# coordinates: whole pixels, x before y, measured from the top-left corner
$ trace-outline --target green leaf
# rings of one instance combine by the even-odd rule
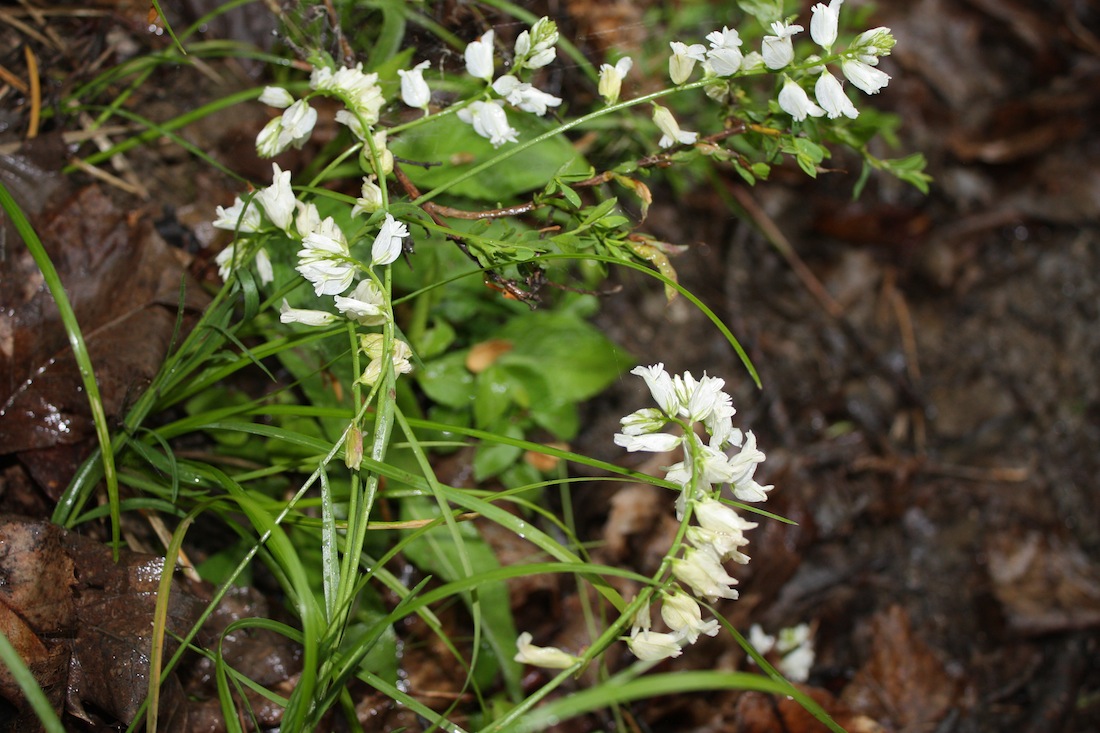
[[[745,12],[754,17],[765,27],[769,26],[773,22],[781,19],[783,14],[783,4],[782,0],[738,0],[738,6]]]
[[[389,146],[394,155],[412,161],[441,164],[425,168],[410,165],[403,167],[410,179],[425,193],[451,180],[495,155],[497,151],[488,140],[477,135],[471,126],[458,119],[456,115],[448,115],[409,130],[390,142]],[[587,170],[588,164],[563,135],[553,137],[518,154],[503,164],[492,168],[491,174],[475,176],[452,187],[449,193],[485,202],[505,201],[533,189],[541,189],[559,171]],[[520,139],[527,140],[553,129],[553,122],[527,114],[521,115],[509,113],[509,123],[518,130]]]
[[[463,350],[426,363],[423,369],[415,372],[418,383],[430,399],[439,404],[456,409],[468,408],[475,398],[476,391],[474,375],[466,369],[465,362],[467,352]]]
[[[592,397],[613,381],[633,360],[593,326],[568,314],[537,311],[513,318],[502,330],[498,336],[513,341],[513,350],[502,355],[495,366],[530,365],[546,379],[550,392],[542,398],[552,403],[577,402]]]
[[[489,441],[481,441],[477,447],[473,462],[475,480],[479,482],[497,475],[514,464],[523,455],[523,450],[517,446]],[[497,426],[493,432],[518,440],[524,439],[523,432],[517,425]]]
[[[475,377],[476,396],[474,406],[475,427],[485,429],[497,423],[505,414],[514,401],[514,392],[512,380],[498,361],[487,368]]]

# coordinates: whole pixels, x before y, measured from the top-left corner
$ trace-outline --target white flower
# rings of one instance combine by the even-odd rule
[[[671,451],[680,444],[682,439],[678,436],[666,433],[656,433],[640,435],[628,435],[620,433],[614,435],[614,443],[630,452],[635,452],[639,451],[661,453]]]
[[[754,502],[761,502],[767,499],[767,491],[771,490],[773,486],[762,486],[755,481],[753,477],[757,466],[765,460],[765,454],[757,449],[755,435],[749,430],[744,445],[738,454],[730,459],[729,466],[732,476],[729,480],[735,496],[741,501]]]
[[[622,81],[633,66],[632,58],[623,57],[613,66],[609,64],[601,65],[599,72],[598,92],[608,104],[614,104],[618,101],[621,91]]]
[[[828,51],[836,41],[838,30],[838,22],[840,7],[844,0],[832,0],[828,6],[822,3],[818,3],[812,7],[812,16],[810,26],[810,34],[813,41]]]
[[[296,208],[295,206],[296,200],[290,185],[291,175],[290,171],[282,171],[278,165],[273,162],[273,182],[270,186],[258,191],[255,198],[263,208],[269,219],[279,228],[285,231],[289,229]]]
[[[812,101],[804,89],[796,82],[790,78],[786,78],[784,85],[778,96],[778,102],[781,109],[791,115],[795,121],[803,121],[807,116],[818,117],[825,115],[825,111]]]
[[[663,134],[658,143],[661,148],[671,147],[675,144],[694,144],[698,137],[698,133],[681,130],[676,120],[668,109],[659,105],[654,105],[653,120]]]
[[[664,413],[656,408],[644,408],[622,418],[620,422],[623,434],[628,436],[632,436],[656,432],[660,430],[667,424],[668,420]]]
[[[385,129],[376,131],[372,135],[372,140],[374,147],[373,153],[369,145],[364,145],[360,152],[360,160],[365,169],[374,171],[374,175],[378,176],[383,179],[393,172],[394,162],[394,156],[387,146],[387,133]],[[377,155],[377,160],[374,159],[375,151]]]
[[[688,371],[681,375],[674,376],[673,381],[680,405],[679,414],[693,421],[704,421],[722,404],[731,403],[731,397],[721,390],[725,380],[704,375],[700,380],[696,381]]]
[[[296,267],[299,273],[314,285],[316,296],[342,294],[350,287],[355,275],[355,266],[350,260],[350,254],[345,237],[331,217],[327,217],[316,230],[305,236],[303,240],[303,249],[298,252],[299,263]]]
[[[642,377],[649,389],[654,400],[665,414],[671,417],[677,415],[679,410],[679,402],[672,377],[665,370],[662,362],[652,366],[638,366],[631,370],[631,374]]]
[[[815,658],[815,654],[808,624],[804,623],[794,627],[782,629],[779,633],[775,647],[777,651],[784,655],[776,665],[783,674],[794,682],[805,682],[808,677]]]
[[[805,29],[799,25],[792,25],[779,21],[775,21],[770,25],[774,34],[763,37],[761,52],[764,63],[768,68],[775,70],[780,69],[788,65],[794,58],[792,36]]]
[[[219,205],[216,209],[216,218],[211,225],[217,228],[243,233],[250,233],[259,231],[262,225],[261,213],[260,208],[255,202],[249,202],[247,206],[240,198],[236,197],[232,206],[227,209]]]
[[[647,630],[638,632],[627,639],[627,644],[633,654],[641,660],[646,661],[653,661],[681,656],[682,652],[678,636],[673,634],[649,631]]]
[[[879,56],[889,55],[896,42],[888,27],[877,27],[862,33],[855,38],[849,48],[847,52],[857,53],[861,61],[871,65],[875,65]]]
[[[284,299],[280,310],[280,321],[283,323],[298,323],[310,326],[324,326],[330,324],[336,320],[336,315],[324,311],[305,309],[298,309],[290,307],[286,299]]]
[[[279,141],[280,145],[284,148],[291,146],[299,149],[307,141],[315,125],[318,116],[317,112],[303,99],[293,103],[282,115],[283,127]]]
[[[266,86],[259,98],[260,102],[269,106],[284,109],[290,106],[294,101],[293,96],[285,89],[281,87]]]
[[[859,60],[845,58],[841,62],[841,69],[845,77],[855,86],[867,94],[875,94],[887,85],[891,77],[885,73]]]
[[[754,649],[762,655],[766,655],[775,646],[775,637],[767,635],[759,624],[753,624],[750,628],[748,637],[748,641]]]
[[[403,239],[409,236],[409,230],[405,224],[395,219],[387,212],[383,224],[372,245],[372,265],[388,265],[395,261],[401,253]]]
[[[274,275],[272,263],[266,250],[264,247],[260,247],[257,251],[255,256],[254,263],[262,284],[271,284],[274,280]]]
[[[379,333],[369,333],[360,336],[360,348],[371,360],[357,381],[363,384],[372,385],[380,378],[382,364],[381,360],[384,348],[384,335]],[[403,374],[410,373],[413,367],[410,361],[412,354],[408,344],[398,339],[394,339],[391,361],[395,374]]]
[[[516,40],[514,48],[518,64],[529,69],[536,69],[541,68],[552,62],[556,54],[554,47],[558,40],[559,36],[556,24],[547,17],[541,17],[531,28],[530,32],[526,31],[521,32]]]
[[[678,589],[671,595],[665,597],[662,602],[661,615],[666,624],[679,636],[693,645],[698,639],[700,635],[714,636],[719,632],[719,626],[716,619],[711,619],[704,623],[701,617],[701,610],[698,603],[692,598]]]
[[[353,67],[343,67],[334,72],[328,67],[315,67],[311,75],[310,86],[316,90],[337,95],[344,100],[349,109],[359,113],[367,125],[374,125],[378,120],[381,107],[385,101],[381,89],[377,83],[377,73],[364,74],[360,63]],[[345,122],[355,131],[354,125]]]
[[[540,647],[532,644],[532,635],[526,631],[519,635],[516,643],[518,651],[514,658],[515,661],[524,664],[554,669],[566,669],[577,663],[579,658],[554,647]]]
[[[709,498],[694,503],[694,513],[699,523],[703,528],[717,532],[740,537],[743,532],[758,527],[757,523],[744,520],[734,509],[719,501]]]
[[[494,102],[475,101],[467,107],[458,111],[457,115],[460,120],[472,125],[477,134],[490,140],[494,147],[499,147],[507,142],[518,142],[517,131],[508,124],[507,117],[500,105]]]
[[[379,185],[369,178],[364,177],[361,189],[361,197],[356,200],[356,203],[352,210],[351,215],[356,216],[362,213],[373,213],[382,207],[383,202],[382,191]]]
[[[319,212],[315,204],[298,201],[296,204],[297,212],[295,218],[295,228],[298,234],[299,238],[303,238],[307,235],[319,229],[321,225],[321,220]]]
[[[673,53],[669,60],[669,72],[672,82],[677,85],[684,83],[690,76],[696,62],[704,60],[705,47],[701,44],[694,44],[689,46],[681,42],[673,41],[669,43]]]
[[[424,70],[430,67],[431,62],[426,60],[408,70],[398,70],[402,100],[407,106],[422,109],[426,112],[431,98],[431,92],[423,77]]]
[[[821,74],[815,85],[815,95],[818,103],[826,112],[830,120],[842,115],[854,119],[858,116],[858,112],[846,95],[839,81],[827,71]]]
[[[311,134],[317,119],[317,112],[304,100],[297,100],[283,114],[270,120],[257,136],[256,143],[257,153],[262,157],[272,157],[284,151],[289,147],[301,148]]]
[[[715,31],[707,35],[706,39],[710,42],[711,48],[706,53],[707,66],[716,76],[724,77],[732,75],[740,69],[743,59],[740,49],[742,42],[736,30],[723,27],[722,31]]]
[[[261,157],[268,158],[273,157],[284,150],[279,145],[279,140],[282,129],[282,116],[280,115],[271,119],[261,130],[258,134],[255,143],[257,154]]]
[[[530,69],[542,68],[552,62],[556,54],[554,47],[558,39],[557,25],[544,16],[532,26],[531,31],[524,31],[520,33],[515,42],[515,53],[517,60],[517,67],[524,67]]]
[[[812,646],[807,645],[796,649],[782,657],[776,665],[779,671],[788,679],[795,682],[804,683],[808,678],[815,659],[815,653]]]
[[[721,561],[733,561],[743,565],[750,561],[750,557],[739,550],[749,542],[741,535],[732,535],[710,530],[697,526],[689,526],[685,534],[686,539],[696,548],[713,553]]]
[[[236,265],[235,261],[237,256],[236,247],[231,243],[215,256],[215,261],[219,268],[219,276],[224,281],[228,281]]]
[[[526,112],[541,116],[545,114],[548,107],[555,107],[561,104],[563,100],[555,96],[537,89],[530,84],[521,82],[513,75],[501,75],[492,85],[494,90],[503,97],[511,104]]]
[[[368,278],[361,281],[351,293],[349,297],[335,296],[334,300],[337,311],[365,326],[382,325],[387,319],[384,294],[372,279]]]
[[[737,584],[737,580],[728,575],[715,555],[708,551],[687,547],[684,558],[672,560],[671,569],[674,576],[700,596],[713,603],[719,598],[737,599],[739,593],[730,586]]]
[[[464,52],[467,72],[475,78],[482,79],[487,81],[492,79],[494,68],[493,54],[494,30],[489,30],[477,40],[468,44]]]

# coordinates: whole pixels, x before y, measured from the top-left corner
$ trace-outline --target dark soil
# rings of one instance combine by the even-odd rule
[[[600,322],[639,362],[724,377],[738,407],[738,426],[755,431],[768,459],[757,478],[777,485],[767,508],[799,522],[793,527],[765,520],[751,535],[752,563],[741,571],[741,599],[720,608],[739,629],[757,622],[770,632],[805,621],[813,625],[817,659],[809,683],[850,730],[1025,732],[1100,731],[1100,374],[1100,137],[1100,10],[1087,2],[882,1],[874,23],[891,26],[899,45],[882,67],[895,78],[878,97],[860,101],[900,115],[900,151],[876,150],[882,156],[923,151],[935,180],[930,196],[876,174],[859,200],[850,198],[860,162],[841,156],[815,182],[790,169],[749,190],[731,173],[716,190],[700,188],[677,199],[658,189],[647,226],[659,239],[694,245],[674,262],[683,282],[728,324],[760,373],[760,389],[712,325],[682,299],[669,304],[651,280],[619,274],[625,291],[607,299]],[[165,141],[127,154],[137,190],[112,190],[111,227],[132,226],[144,238],[150,221],[170,244],[194,254],[193,276],[214,278],[206,264],[218,244],[209,223],[215,205],[229,203],[237,185]],[[636,486],[610,493],[596,487],[579,493],[577,514],[605,560],[650,569],[666,542],[667,498]],[[117,3],[95,18],[45,21],[68,33],[64,52],[7,28],[0,35],[0,66],[22,70],[24,42],[55,64],[43,94],[56,99],[76,61],[99,58],[113,44],[160,44],[142,33],[147,5]],[[783,702],[734,694],[652,700],[631,710],[642,731],[817,730]],[[65,448],[61,453],[1,457],[0,502],[4,511],[46,518],[60,487],[34,484],[36,465],[80,462],[69,441],[43,441],[24,449]],[[227,166],[255,179],[266,178],[267,164],[254,159],[250,142],[265,119],[253,104],[182,131]],[[258,83],[259,67],[241,62],[209,76],[180,72],[176,88],[142,92],[142,115],[164,121],[229,91]],[[26,101],[9,87],[0,102],[0,138],[6,186],[44,207],[55,193],[28,169],[16,153],[27,124]],[[517,623],[572,648],[584,642],[569,622],[577,600],[537,583],[516,592]],[[605,460],[628,461],[610,441],[620,416],[643,405],[641,381],[628,377],[589,409],[588,427],[574,448]],[[558,8],[562,25],[607,43],[617,27],[628,45],[637,26],[631,8],[575,1]],[[698,645],[666,668],[746,668],[737,646],[723,637]],[[266,38],[270,19],[232,24],[217,31],[245,39]],[[153,286],[140,303],[170,305]],[[561,730],[594,730],[604,724],[592,718]],[[547,616],[548,596],[565,609]]]

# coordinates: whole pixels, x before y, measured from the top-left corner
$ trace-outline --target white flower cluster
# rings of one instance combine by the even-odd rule
[[[543,17],[517,37],[514,47],[514,62],[509,72],[493,80],[495,71],[494,50],[495,32],[491,29],[474,41],[468,44],[464,52],[467,71],[473,78],[491,82],[490,87],[500,98],[487,101],[482,100],[474,101],[457,112],[458,118],[473,127],[477,134],[490,140],[495,148],[507,142],[518,142],[518,133],[509,123],[503,107],[505,102],[522,111],[540,116],[545,115],[549,108],[560,106],[563,100],[520,80],[517,75],[524,69],[532,70],[540,68],[552,62],[556,54],[555,46],[559,37],[555,22]]]
[[[701,635],[715,635],[719,629],[716,619],[703,620],[700,608],[693,595],[713,603],[720,598],[737,599],[736,581],[723,567],[728,560],[745,565],[750,559],[741,550],[748,542],[743,533],[755,526],[718,498],[724,486],[729,486],[734,496],[741,501],[757,502],[766,500],[770,486],[762,486],[753,479],[757,467],[766,457],[756,446],[755,437],[734,427],[732,398],[722,390],[725,381],[705,375],[697,380],[689,373],[673,376],[666,373],[663,364],[635,368],[632,373],[644,379],[658,407],[639,410],[621,419],[622,432],[614,436],[615,443],[631,451],[664,452],[682,448],[684,460],[670,467],[665,478],[682,487],[676,510],[681,520],[689,510],[698,524],[687,527],[683,555],[671,561],[671,572],[677,582],[662,593],[661,615],[671,632],[655,632],[650,629],[648,607],[636,616],[627,644],[639,659],[650,660],[679,656],[684,645],[695,643]],[[709,438],[705,443],[695,432],[698,423]],[[662,432],[669,425],[678,427],[679,433]]]
[[[792,39],[805,28],[787,21],[774,21],[770,28],[772,33],[763,37],[760,52],[741,53],[742,41],[737,31],[726,27],[705,36],[711,47],[672,41],[668,65],[670,78],[676,86],[689,81],[697,63],[701,63],[705,79],[721,79],[743,71],[766,69],[777,71],[788,68],[796,58]],[[797,121],[819,116],[856,118],[859,112],[846,95],[840,81],[823,65],[817,63],[804,74],[817,77],[814,89],[816,103],[797,80],[786,73],[778,97],[779,107]],[[889,83],[890,76],[876,68],[880,57],[889,54],[895,42],[888,28],[880,27],[861,33],[836,59],[844,76],[856,87],[868,94],[875,94]],[[828,54],[834,54],[833,47],[838,36],[839,13],[844,0],[831,0],[828,5],[819,3],[812,7],[810,37]],[[695,144],[697,133],[683,131],[667,109],[655,105],[654,120],[663,134],[658,144],[664,148],[679,144]],[[610,105],[617,101],[622,79],[628,69],[621,70],[605,65],[601,67],[599,92]],[[708,94],[721,98],[727,93],[725,85],[712,85],[705,88]]]
[[[814,88],[815,103],[797,81],[786,75],[778,99],[779,106],[797,121],[826,115],[831,119],[843,116],[854,119],[860,114],[845,93],[839,80],[825,67],[817,66],[809,72],[818,75]],[[890,76],[876,68],[880,57],[889,54],[894,44],[894,40],[888,28],[880,27],[861,33],[841,55],[839,61],[841,72],[854,85],[867,94],[875,94],[889,83]],[[777,22],[772,25],[773,35],[765,36],[762,49],[763,62],[769,69],[778,70],[787,67],[793,59],[792,37],[803,30],[802,26]],[[831,54],[838,35],[839,13],[844,0],[831,0],[830,4],[819,3],[813,6],[810,27],[810,36],[827,54]]]
[[[752,646],[762,655],[766,655],[774,649],[780,657],[776,665],[780,672],[791,681],[802,683],[807,680],[815,658],[815,653],[809,625],[804,623],[793,627],[781,629],[777,638],[766,634],[757,623],[750,628],[748,639]]]

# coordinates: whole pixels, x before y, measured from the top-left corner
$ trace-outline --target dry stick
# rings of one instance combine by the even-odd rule
[[[36,57],[29,45],[24,47],[28,75],[30,98],[31,103],[27,136],[27,140],[37,137],[40,119],[41,101],[40,81]]]
[[[827,291],[821,283],[794,250],[789,241],[743,186],[727,181],[727,188],[767,239],[780,253],[804,286],[832,318],[839,320],[843,315],[843,308]]]
[[[486,270],[485,277],[491,282],[490,286],[503,292],[505,296],[526,303],[533,309],[539,301],[537,293],[525,291],[513,281],[503,277],[492,270]],[[394,162],[394,175],[408,196],[412,199],[419,198],[421,194],[415,185],[404,173],[399,164]],[[482,267],[480,262],[460,236],[447,233],[446,238],[450,240],[477,266]],[[446,227],[439,212],[440,208],[448,209],[451,207],[441,207],[429,201],[421,205],[424,210],[439,227]]]

